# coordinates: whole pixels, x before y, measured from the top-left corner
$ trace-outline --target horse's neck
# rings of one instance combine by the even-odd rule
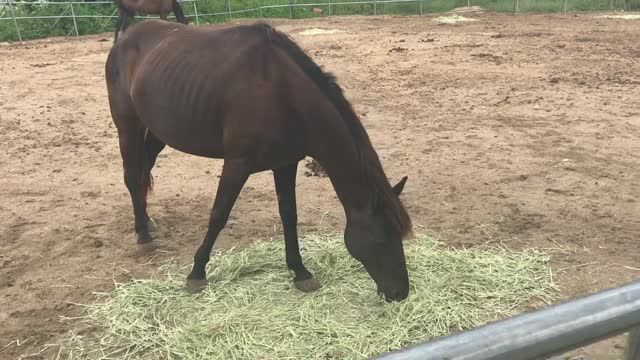
[[[372,196],[371,185],[367,178],[363,162],[361,155],[357,153],[354,145],[350,142],[340,142],[339,139],[333,139],[327,142],[326,151],[320,156],[317,159],[327,173],[338,196],[347,213],[351,209],[363,209],[370,205]]]
[[[350,122],[345,120],[343,116],[329,100],[325,99],[325,104],[317,104],[318,98],[309,101],[309,95],[314,93],[308,89],[302,86],[295,94],[305,94],[299,96],[299,102],[303,107],[303,118],[306,123],[306,142],[311,153],[326,171],[339,198],[346,210],[350,208],[363,209],[371,204],[372,192],[372,185],[364,169],[370,165],[371,155],[375,156],[375,153],[365,134],[357,134],[361,129],[354,129]],[[298,84],[305,84],[303,81]]]

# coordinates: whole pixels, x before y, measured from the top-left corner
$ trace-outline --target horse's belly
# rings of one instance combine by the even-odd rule
[[[166,73],[158,72],[159,76],[152,72],[147,72],[136,78],[130,89],[130,93],[137,115],[145,127],[168,146],[183,152],[195,155],[216,158],[221,158],[224,154],[222,143],[222,129],[221,122],[216,113],[214,105],[198,96],[200,92],[181,83],[172,82]]]
[[[223,148],[221,144],[214,143],[206,145],[206,146],[186,144],[179,142],[175,142],[171,143],[165,143],[169,146],[177,150],[193,155],[205,157],[210,158],[215,158],[220,159],[224,158],[224,153]]]
[[[209,114],[195,114],[188,111],[181,112],[167,110],[163,111],[161,107],[156,107],[149,110],[144,110],[138,111],[141,121],[156,137],[169,146],[177,150],[194,155],[213,158],[223,158],[224,152],[222,141],[222,131],[219,125],[219,121]]]

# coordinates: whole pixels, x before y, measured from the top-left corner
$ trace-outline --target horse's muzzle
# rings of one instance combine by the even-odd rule
[[[408,296],[409,291],[407,287],[407,289],[392,289],[382,290],[379,288],[377,293],[381,296],[388,302],[405,300]]]

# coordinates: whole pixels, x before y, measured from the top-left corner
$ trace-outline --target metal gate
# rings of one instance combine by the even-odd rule
[[[625,350],[625,360],[640,360],[640,281],[623,286],[607,290],[575,300],[479,327],[462,333],[420,344],[372,358],[379,360],[532,360],[544,359],[611,337],[628,332],[627,346]]]

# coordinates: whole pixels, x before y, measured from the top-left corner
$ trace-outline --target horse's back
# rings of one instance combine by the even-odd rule
[[[122,59],[122,54],[127,53],[126,60],[129,64],[133,60],[129,57],[134,52],[137,56],[135,63],[144,58],[163,58],[167,60],[162,63],[170,67],[169,60],[184,59],[197,59],[197,63],[210,63],[226,59],[233,58],[235,54],[245,51],[247,47],[254,45],[267,38],[258,30],[263,28],[259,25],[246,25],[230,27],[212,28],[198,28],[177,23],[158,20],[148,20],[131,27],[113,47],[110,52],[108,63],[113,58]]]
[[[184,152],[211,157],[221,157],[223,137],[226,128],[229,133],[229,127],[242,128],[243,139],[256,139],[276,127],[286,126],[280,121],[259,121],[262,116],[260,111],[272,114],[276,111],[280,119],[286,117],[279,103],[286,97],[276,85],[279,72],[290,71],[293,64],[282,66],[287,57],[278,55],[269,42],[265,32],[268,28],[261,25],[228,27],[216,29],[200,29],[167,22],[150,22],[135,26],[114,48],[107,62],[121,74],[118,78],[107,76],[107,82],[115,80],[116,85],[111,85],[119,93],[126,93],[130,106],[142,124],[167,144]],[[246,102],[245,106],[238,106],[238,101]],[[232,116],[234,121],[224,121]]]

